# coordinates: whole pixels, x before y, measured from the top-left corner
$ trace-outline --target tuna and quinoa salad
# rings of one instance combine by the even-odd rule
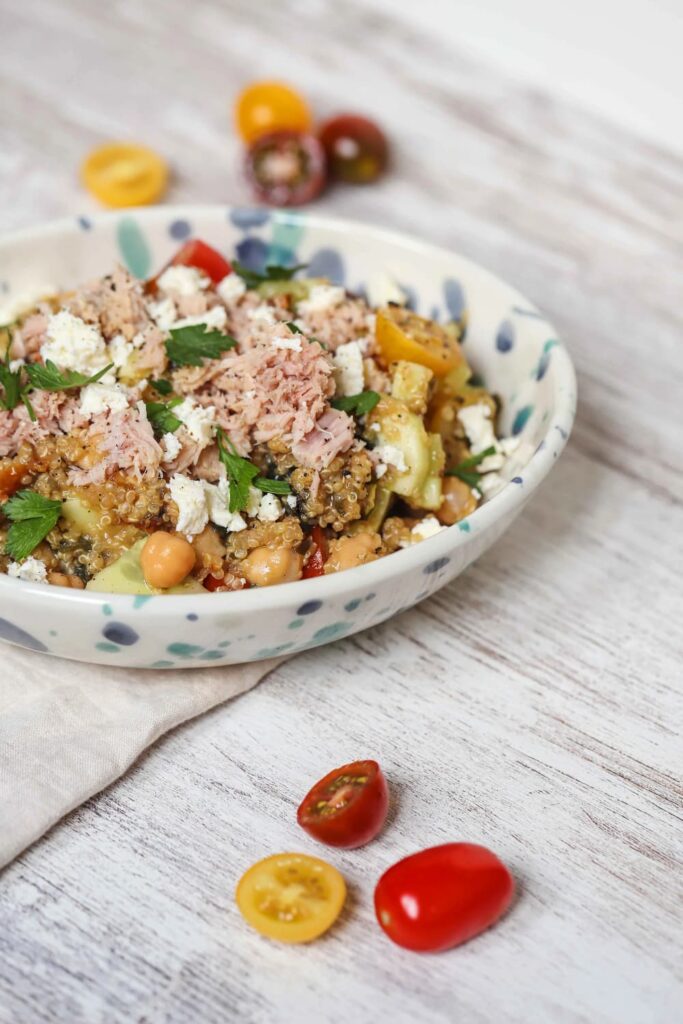
[[[75,291],[58,293],[44,287],[17,299],[0,316],[0,571],[18,579],[80,589],[136,594],[232,591],[294,581],[357,567],[428,538],[470,515],[481,501],[504,485],[499,472],[517,441],[497,438],[498,400],[474,381],[460,345],[465,321],[443,325],[411,312],[400,289],[386,277],[372,284],[369,297],[353,295],[323,279],[305,277],[305,268],[268,267],[262,274],[228,261],[204,243],[192,240],[155,279],[141,283],[121,267]]]

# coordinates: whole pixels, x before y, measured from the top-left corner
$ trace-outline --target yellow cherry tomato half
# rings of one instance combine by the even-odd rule
[[[299,853],[280,853],[261,860],[248,869],[239,881],[236,892],[236,902],[244,919],[261,934],[269,938],[286,943],[306,943],[317,938],[330,928],[340,914],[346,895],[346,886],[343,878],[337,869],[319,858]]]
[[[242,91],[237,100],[235,111],[238,132],[245,142],[250,143],[262,136],[283,130],[306,132],[310,129],[312,122],[312,115],[307,103],[298,93],[283,83],[272,81],[260,81],[252,84]]]
[[[384,357],[388,363],[398,360],[405,360],[426,366],[438,377],[443,377],[465,360],[457,338],[457,329],[454,325],[444,326],[422,317],[403,307],[390,305],[378,310],[376,317],[376,339]]]
[[[106,206],[117,208],[155,203],[165,191],[168,181],[168,167],[164,160],[151,150],[140,145],[125,143],[108,143],[93,150],[84,161],[81,170],[82,181],[87,189]]]

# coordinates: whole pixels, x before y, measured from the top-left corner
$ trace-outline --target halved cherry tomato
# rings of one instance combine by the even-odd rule
[[[311,532],[311,549],[302,572],[302,578],[312,578],[320,576],[324,574],[324,566],[328,556],[328,545],[324,530],[317,524]]]
[[[325,157],[323,148],[315,136],[292,131],[280,131],[257,139],[246,153],[245,172],[257,199],[270,205],[283,206],[301,205],[315,198],[323,189],[325,182]]]
[[[331,175],[342,181],[359,184],[372,182],[378,178],[386,167],[388,156],[388,146],[386,138],[376,123],[362,116],[347,114],[342,114],[327,120],[319,129],[318,136],[325,150]]]
[[[244,919],[264,936],[286,943],[302,943],[311,941],[327,931],[338,917],[346,898],[346,886],[342,875],[333,867],[319,858],[297,853],[282,853],[265,858],[249,868],[239,881],[236,892],[237,905]]]
[[[407,857],[395,864],[384,873],[376,886],[374,903],[378,922],[389,938],[402,947],[417,951],[441,951],[469,940],[496,922],[510,906],[514,893],[514,881],[507,867],[493,852],[481,846],[467,843],[451,843],[427,849]]]
[[[260,137],[283,129],[303,132],[308,131],[312,123],[311,112],[305,100],[295,91],[285,84],[274,81],[259,81],[250,85],[239,95],[236,105],[235,114],[239,133],[245,142],[250,143]]]
[[[231,264],[215,249],[198,239],[190,239],[180,248],[171,261],[171,265],[182,265],[194,267],[202,271],[216,284],[232,272]]]
[[[345,848],[354,848],[365,844],[375,837],[384,825],[388,809],[388,787],[378,762],[371,760],[350,763],[329,773],[311,789],[298,808],[297,817],[298,823],[314,838],[328,845]]]
[[[376,339],[386,361],[405,360],[421,364],[432,370],[437,377],[444,376],[465,360],[456,335],[456,331],[424,318],[404,307],[389,305],[378,310],[376,317]]]
[[[88,190],[105,205],[116,208],[149,204],[157,201],[166,189],[168,180],[168,168],[164,160],[151,150],[143,146],[126,143],[108,143],[97,148],[88,155],[81,168],[82,180]]]

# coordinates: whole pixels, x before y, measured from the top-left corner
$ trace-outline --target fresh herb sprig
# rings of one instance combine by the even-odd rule
[[[294,321],[288,321],[284,323],[289,329],[292,333],[302,335],[305,333],[298,326]]]
[[[290,485],[285,481],[271,480],[260,475],[257,467],[247,459],[238,454],[234,445],[220,427],[217,431],[217,443],[220,460],[225,468],[229,483],[229,512],[234,513],[247,509],[250,499],[249,489],[253,486],[264,492],[285,495],[291,493]]]
[[[0,507],[3,514],[11,523],[5,543],[5,553],[19,562],[29,556],[38,545],[56,525],[61,513],[62,505],[60,501],[48,499],[31,490],[21,490]]]
[[[29,386],[23,381],[23,365],[15,370],[10,370],[9,361],[0,362],[0,385],[4,391],[0,397],[0,408],[11,412],[20,402],[24,404],[31,420],[35,422],[36,418],[35,412],[28,396]]]
[[[170,395],[173,390],[173,386],[171,382],[163,378],[150,381],[150,386],[154,388],[158,393],[164,396]]]
[[[61,391],[96,383],[113,368],[114,363],[110,363],[94,374],[89,376],[79,372],[71,370],[61,371],[54,362],[48,359],[44,365],[38,363],[26,364],[24,368],[27,376],[32,387],[49,391]]]
[[[456,477],[460,479],[472,488],[478,487],[482,475],[474,468],[483,462],[489,456],[496,454],[496,450],[495,446],[490,446],[485,450],[464,460],[456,467],[446,470],[444,475]]]
[[[342,396],[332,399],[331,404],[333,408],[346,412],[353,413],[358,416],[362,416],[373,410],[379,402],[381,398],[380,394],[372,390],[367,390],[355,395],[347,396]]]
[[[167,403],[155,402],[146,402],[145,405],[148,419],[156,435],[160,436],[167,433],[175,433],[182,424],[183,421],[173,414],[171,410],[183,402],[182,397],[176,397]]]
[[[291,267],[287,267],[276,265],[268,265],[263,273],[249,269],[238,261],[232,264],[233,271],[239,275],[249,289],[257,288],[259,285],[270,282],[291,280],[297,272],[306,268],[307,264],[299,264]]]
[[[216,330],[207,330],[207,324],[188,325],[188,326],[170,329],[170,338],[166,340],[165,345],[168,357],[174,364],[201,367],[205,358],[212,359],[218,359],[226,351],[233,348],[237,343],[235,339]]]

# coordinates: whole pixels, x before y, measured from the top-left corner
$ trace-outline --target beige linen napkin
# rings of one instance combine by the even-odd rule
[[[282,658],[230,667],[170,672],[127,670],[58,660],[2,644],[0,648],[0,869],[69,812],[122,775],[146,747],[175,726],[247,690],[260,681]]]

